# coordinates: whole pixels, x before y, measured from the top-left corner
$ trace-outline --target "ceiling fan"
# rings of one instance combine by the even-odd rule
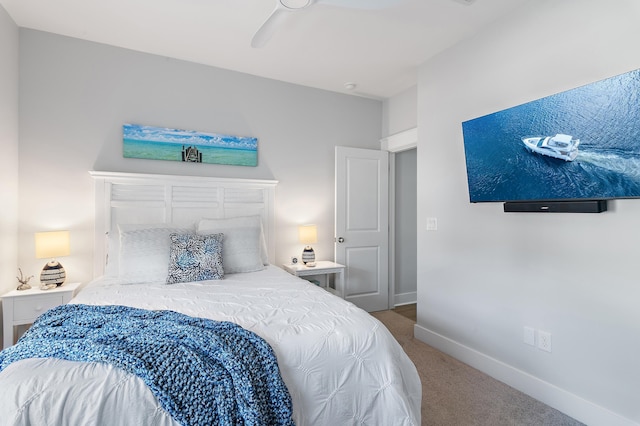
[[[381,9],[391,6],[403,0],[276,0],[276,6],[270,15],[254,35],[251,42],[252,48],[259,48],[264,46],[277,30],[278,27],[295,12],[312,6],[316,4],[320,4],[358,9]]]

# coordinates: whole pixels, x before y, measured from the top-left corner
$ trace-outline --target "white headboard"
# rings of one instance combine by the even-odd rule
[[[104,274],[107,245],[107,235],[117,235],[119,224],[144,223],[192,224],[203,218],[223,218],[239,216],[260,215],[262,219],[270,263],[275,263],[275,191],[277,180],[261,180],[146,174],[92,171],[91,175],[95,181],[95,229],[93,274],[95,278]]]

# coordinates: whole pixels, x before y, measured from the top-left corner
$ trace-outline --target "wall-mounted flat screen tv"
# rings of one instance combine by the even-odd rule
[[[462,123],[470,202],[593,200],[640,197],[640,69],[467,121]],[[549,68],[554,64],[543,64]]]

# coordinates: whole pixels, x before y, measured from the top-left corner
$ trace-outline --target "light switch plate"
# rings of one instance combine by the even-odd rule
[[[523,337],[523,342],[528,345],[535,346],[535,330],[534,328],[525,326],[524,328]]]

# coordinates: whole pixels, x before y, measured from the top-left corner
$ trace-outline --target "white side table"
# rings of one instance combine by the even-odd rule
[[[345,266],[331,261],[317,261],[315,267],[308,267],[303,264],[284,264],[283,268],[291,274],[299,277],[319,275],[324,275],[335,274],[336,277],[335,284],[336,289],[334,290],[328,286],[328,281],[325,289],[330,292],[331,292],[339,297],[344,298],[344,276]]]
[[[18,325],[32,324],[36,318],[47,310],[60,305],[68,303],[73,296],[75,290],[79,287],[80,283],[66,283],[61,286],[48,290],[41,290],[36,287],[23,291],[14,290],[2,295],[3,317],[3,348],[7,348],[13,344],[14,340],[14,327]]]

